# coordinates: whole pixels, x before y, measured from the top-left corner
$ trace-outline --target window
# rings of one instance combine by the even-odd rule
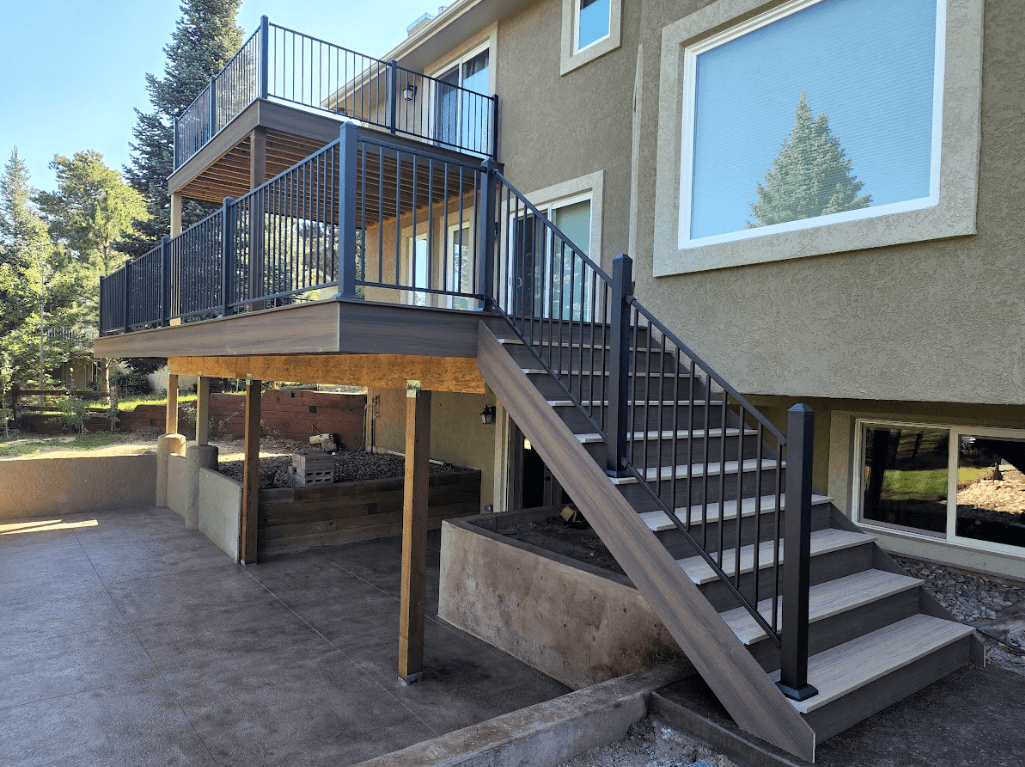
[[[981,548],[1025,555],[1025,431],[951,426],[935,426],[859,421],[858,435],[859,477],[859,520],[862,524],[906,531]]]
[[[429,262],[430,258],[427,235],[423,234],[409,239],[408,285],[419,288],[430,288],[429,269]],[[409,303],[418,306],[427,306],[427,292],[420,291],[409,292]]]
[[[611,17],[611,0],[575,0],[576,4],[575,21],[575,39],[574,52],[576,53],[608,37],[610,33]]]
[[[487,154],[490,147],[490,109],[486,100],[478,98],[475,94],[488,95],[490,88],[490,50],[486,48],[465,57],[438,77],[439,83],[437,90],[436,107],[435,138],[437,142]]]
[[[945,0],[791,0],[745,20],[760,5],[759,0],[720,0],[665,28],[660,87],[660,122],[656,203],[661,212],[656,229],[655,275],[674,274],[974,233],[979,131],[979,66],[972,54],[981,55],[981,0],[972,0],[949,7]],[[732,27],[721,28],[731,17],[742,19]]]
[[[447,289],[465,293],[474,293],[475,267],[473,256],[474,234],[469,223],[460,226],[456,224],[449,227],[448,253],[444,255],[448,258],[448,268]],[[449,296],[449,308],[469,310],[475,308],[476,300],[458,296]]]
[[[622,10],[622,0],[563,0],[560,73],[564,75],[620,47],[621,41],[620,33]]]

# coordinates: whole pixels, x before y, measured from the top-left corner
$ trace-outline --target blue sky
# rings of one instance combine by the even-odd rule
[[[794,124],[794,113],[803,91],[814,114],[824,111],[858,178],[865,182],[861,194],[872,194],[872,206],[929,196],[936,0],[828,0],[699,55],[695,128],[695,169],[691,237],[700,237],[742,230],[751,215],[749,204],[757,199],[756,189]]]
[[[144,73],[163,74],[164,50],[180,14],[179,0],[0,0],[0,162],[6,163],[15,145],[28,166],[34,186],[52,190],[55,178],[47,166],[55,154],[70,155],[85,148],[101,151],[108,165],[119,169],[129,161],[129,144],[135,120],[133,108],[149,109]],[[373,56],[381,56],[406,37],[406,27],[425,12],[436,13],[440,2],[425,0],[381,0],[372,3],[353,0],[244,0],[238,19],[247,35],[258,27],[260,15],[266,14],[276,23]]]

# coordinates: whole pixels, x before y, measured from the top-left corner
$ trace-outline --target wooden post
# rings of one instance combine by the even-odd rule
[[[200,375],[197,383],[196,418],[196,441],[197,445],[204,446],[208,444],[209,436],[209,413],[210,391],[210,378]]]
[[[399,677],[405,684],[422,680],[424,641],[425,602],[430,444],[430,391],[421,391],[419,381],[407,381],[405,473],[402,539],[402,558],[400,608]]]
[[[257,536],[259,481],[259,458],[261,419],[261,381],[248,378],[246,386],[245,411],[245,434],[243,492],[241,514],[239,553],[240,563],[244,565],[257,563]]]
[[[167,401],[165,427],[165,434],[174,434],[178,433],[178,374],[169,374],[167,385]]]
[[[174,237],[180,234],[183,230],[183,200],[181,191],[170,194],[170,236]]]

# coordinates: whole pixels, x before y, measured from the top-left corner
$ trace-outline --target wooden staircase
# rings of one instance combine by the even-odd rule
[[[972,629],[957,622],[865,534],[859,531],[824,495],[811,498],[807,681],[818,693],[802,701],[787,699],[774,684],[780,677],[780,644],[736,597],[747,594],[766,623],[780,626],[782,565],[788,553],[782,537],[786,514],[785,465],[746,412],[744,420],[705,374],[675,349],[650,341],[651,327],[634,327],[626,429],[631,456],[644,455],[640,471],[612,478],[605,472],[607,441],[593,426],[609,415],[610,365],[602,363],[611,329],[603,325],[596,349],[583,323],[540,322],[531,327],[513,322],[479,324],[478,366],[488,384],[741,728],[812,762],[816,744],[972,661],[982,665],[985,654]],[[687,532],[666,513],[671,508]]]

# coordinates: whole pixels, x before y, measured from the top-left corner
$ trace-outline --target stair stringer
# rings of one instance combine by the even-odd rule
[[[814,761],[815,733],[777,688],[756,661],[604,473],[483,322],[478,323],[478,368],[485,380],[583,514],[714,693],[740,727],[778,747],[807,760]]]

